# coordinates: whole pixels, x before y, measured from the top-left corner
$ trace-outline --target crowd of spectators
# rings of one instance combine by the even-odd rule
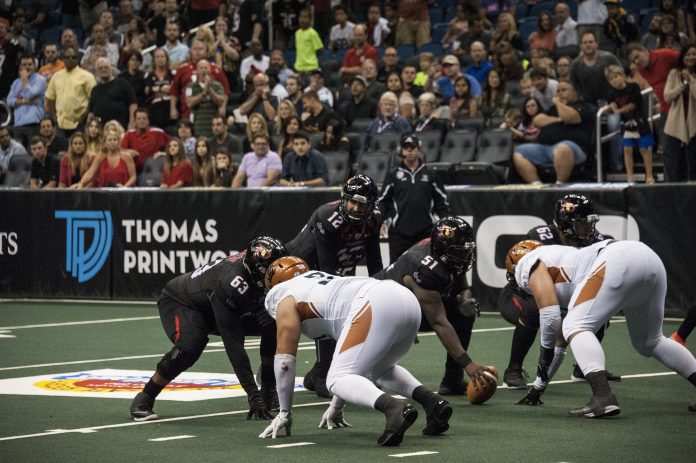
[[[566,183],[596,156],[592,144],[596,109],[607,106],[606,130],[620,134],[605,146],[605,167],[611,172],[626,172],[628,182],[634,182],[633,152],[642,154],[646,183],[655,183],[651,159],[658,152],[664,164],[664,181],[696,180],[696,7],[691,0],[567,0],[563,1],[463,0],[350,0],[338,5],[327,0],[95,0],[89,1],[11,0],[0,3],[0,95],[11,111],[11,122],[0,130],[0,186],[11,169],[12,158],[32,156],[31,188],[129,187],[139,185],[177,187],[316,186],[340,183],[344,178],[332,179],[331,155],[347,152],[352,171],[359,168],[359,159],[381,149],[380,135],[435,132],[442,143],[449,132],[464,130],[509,130],[515,145],[510,161],[514,181],[541,183],[544,170],[554,173],[551,182]],[[658,121],[647,120],[647,101],[639,92],[649,87],[654,91]],[[436,160],[439,153],[425,153]]]

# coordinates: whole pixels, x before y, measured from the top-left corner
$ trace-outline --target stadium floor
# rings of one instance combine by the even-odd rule
[[[608,368],[625,379],[613,387],[623,409],[620,416],[600,421],[567,417],[567,409],[584,404],[590,396],[587,384],[567,381],[574,361],[569,352],[553,387],[544,395],[545,405],[536,408],[513,405],[525,393],[501,388],[485,406],[470,406],[464,396],[452,399],[455,410],[447,434],[429,438],[420,434],[426,418],[423,411],[399,448],[379,448],[375,442],[384,425],[381,413],[348,405],[345,418],[354,427],[329,431],[316,428],[328,402],[308,392],[297,392],[292,437],[264,441],[257,437],[267,422],[246,421],[246,399],[232,398],[191,401],[158,400],[155,408],[161,420],[134,424],[128,416],[129,399],[18,395],[2,384],[8,379],[93,370],[112,369],[152,371],[160,356],[169,349],[153,304],[123,304],[63,302],[0,302],[0,409],[0,453],[5,461],[101,461],[169,461],[279,461],[284,463],[307,461],[393,461],[395,456],[411,462],[639,462],[696,461],[695,413],[687,411],[687,404],[696,401],[695,388],[654,360],[642,358],[631,349],[625,323],[616,319],[604,340]],[[470,352],[476,361],[497,366],[501,374],[506,365],[512,332],[510,326],[495,314],[485,314],[477,320]],[[437,388],[442,372],[445,354],[435,336],[426,333],[401,362],[430,388]],[[217,373],[232,372],[223,348],[213,344],[190,371]],[[298,376],[307,370],[314,355],[310,342],[298,354]],[[258,348],[249,339],[251,363],[258,366]],[[526,370],[533,373],[537,348],[527,358]],[[675,329],[679,321],[665,322],[666,335]],[[271,446],[297,444],[279,449]]]

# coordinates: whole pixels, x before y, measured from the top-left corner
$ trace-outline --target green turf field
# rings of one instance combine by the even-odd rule
[[[567,417],[567,409],[584,404],[589,399],[589,385],[569,382],[573,359],[569,352],[552,388],[544,395],[545,405],[536,408],[513,405],[525,394],[500,388],[487,405],[471,407],[464,397],[451,399],[455,409],[447,434],[431,438],[420,434],[426,418],[423,411],[399,448],[380,448],[375,442],[383,427],[383,414],[349,405],[344,413],[352,428],[333,430],[317,429],[328,401],[306,391],[295,394],[293,436],[274,440],[257,438],[268,422],[246,421],[246,401],[243,397],[195,401],[157,401],[155,408],[161,420],[134,424],[128,414],[130,399],[67,397],[10,394],[0,385],[0,454],[5,462],[47,461],[54,462],[156,462],[163,461],[228,462],[263,461],[276,462],[338,461],[483,462],[696,462],[696,413],[687,412],[687,405],[696,401],[696,389],[653,359],[644,359],[632,350],[624,322],[615,321],[604,340],[608,369],[625,377],[622,383],[613,386],[622,408],[620,416],[600,421]],[[162,354],[170,349],[153,304],[66,303],[60,302],[1,302],[0,311],[0,380],[81,371],[107,369],[152,371]],[[486,314],[478,319],[469,352],[476,361],[497,366],[501,374],[507,364],[512,328],[497,315]],[[401,363],[431,388],[437,388],[444,366],[444,351],[435,336],[425,334]],[[191,372],[231,373],[231,367],[221,346],[209,346]],[[309,370],[315,352],[309,345],[298,353],[298,376]],[[533,373],[537,354],[536,346],[527,359],[526,369]],[[253,365],[258,365],[258,348],[251,343],[249,350]],[[671,333],[679,322],[666,321],[665,334]],[[306,444],[276,449],[271,446],[302,443]],[[419,454],[398,458],[398,454]]]

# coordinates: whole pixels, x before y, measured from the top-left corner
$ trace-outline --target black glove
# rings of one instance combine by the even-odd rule
[[[249,405],[250,409],[247,415],[247,420],[253,419],[271,419],[274,417],[267,408],[264,402],[263,395],[259,390],[249,395]]]
[[[256,313],[256,317],[258,325],[263,329],[267,329],[272,327],[275,325],[275,321],[266,310],[258,310]]]
[[[526,396],[515,404],[520,405],[524,405],[533,406],[544,405],[540,398],[544,391],[543,389],[536,389],[533,385],[529,390]]]
[[[469,298],[467,299],[461,298],[459,302],[459,310],[462,314],[466,316],[470,316],[474,315],[478,317],[480,314],[480,307],[479,303],[476,298]]]

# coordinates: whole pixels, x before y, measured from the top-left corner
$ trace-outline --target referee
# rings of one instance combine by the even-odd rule
[[[406,135],[401,138],[399,151],[402,161],[398,167],[387,175],[378,205],[384,217],[389,243],[390,263],[395,262],[403,253],[420,240],[430,236],[433,224],[438,218],[449,215],[449,205],[446,191],[421,158],[421,143],[416,135]]]

